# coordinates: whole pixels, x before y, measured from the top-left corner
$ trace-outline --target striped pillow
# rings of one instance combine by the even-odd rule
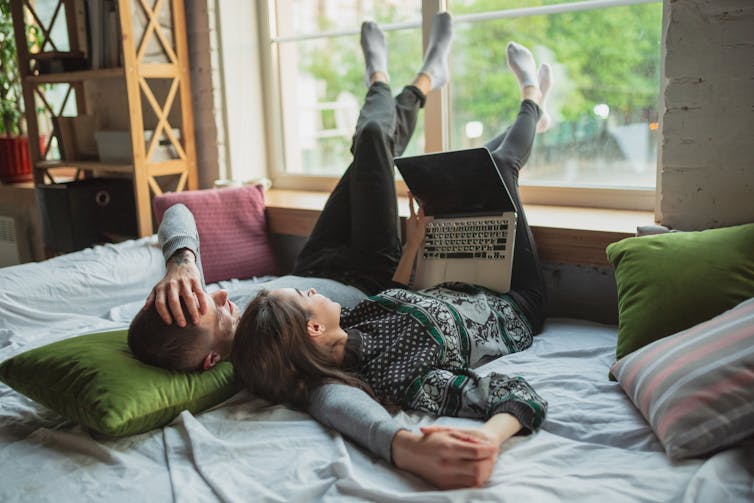
[[[611,371],[626,393],[648,421],[671,459],[677,460],[706,454],[725,447],[754,434],[754,297],[710,320],[678,333],[659,340],[621,359],[612,366]]]

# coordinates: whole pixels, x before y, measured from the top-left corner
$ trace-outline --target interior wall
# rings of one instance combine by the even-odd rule
[[[260,53],[257,22],[258,10],[257,2],[242,0],[213,0],[216,4],[216,26],[218,41],[217,61],[220,68],[220,92],[224,98],[223,117],[228,171],[224,176],[242,181],[266,176],[267,157],[264,118]]]
[[[665,111],[663,117],[660,173],[658,186],[661,190],[658,217],[662,224],[676,229],[693,230],[754,222],[754,63],[754,2],[749,0],[665,0],[666,28],[664,63],[664,88]]]
[[[207,0],[185,0],[187,40],[190,63],[189,67],[195,135],[199,188],[210,188],[219,177],[218,130],[216,126],[214,96],[212,73],[210,19]]]

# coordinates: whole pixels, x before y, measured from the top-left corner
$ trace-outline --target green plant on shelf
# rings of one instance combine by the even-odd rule
[[[11,0],[0,0],[0,118],[0,132],[6,136],[19,135],[23,132],[23,114],[20,85],[13,26],[11,15]]]
[[[18,60],[11,11],[11,0],[0,0],[0,134],[7,136],[19,136],[25,134],[25,121]],[[25,25],[26,38],[30,48],[40,49],[44,40],[42,32],[37,25]],[[42,112],[44,108],[40,107],[36,112]]]

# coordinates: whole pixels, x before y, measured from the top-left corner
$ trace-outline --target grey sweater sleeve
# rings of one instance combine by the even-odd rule
[[[166,210],[163,216],[163,219],[158,230],[158,237],[164,258],[166,262],[180,249],[188,249],[192,251],[196,258],[196,264],[202,276],[202,284],[204,287],[204,280],[199,248],[200,243],[199,236],[195,221],[192,213],[184,204],[175,204]]]
[[[382,406],[363,391],[357,388],[342,384],[326,384],[316,389],[311,398],[308,411],[314,418],[322,424],[336,430],[351,440],[388,462],[392,464],[392,455],[391,450],[393,438],[399,430],[404,429]]]

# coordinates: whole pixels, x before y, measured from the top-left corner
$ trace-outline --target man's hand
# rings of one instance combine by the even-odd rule
[[[520,422],[515,416],[508,413],[498,413],[489,418],[482,427],[478,429],[470,428],[456,428],[438,425],[431,425],[420,429],[425,435],[440,432],[448,432],[455,438],[461,440],[491,442],[498,446],[517,433],[523,428]]]
[[[474,443],[475,442],[500,445],[496,437],[490,433],[482,429],[468,428],[461,428],[438,425],[431,425],[422,427],[419,429],[425,436],[430,434],[443,432],[447,433],[454,438],[460,440]]]
[[[429,427],[423,436],[404,430],[399,431],[394,437],[392,447],[393,461],[396,467],[413,473],[441,489],[452,489],[479,486],[485,483],[492,473],[499,451],[499,444],[492,441],[482,432],[476,430],[445,427]]]
[[[196,263],[194,253],[187,249],[180,249],[168,261],[166,274],[154,287],[147,299],[143,309],[147,309],[153,302],[164,323],[171,324],[174,319],[176,324],[181,327],[185,327],[187,323],[180,301],[182,297],[193,324],[198,323],[200,315],[207,313],[207,296],[197,294],[202,291],[201,274]]]

